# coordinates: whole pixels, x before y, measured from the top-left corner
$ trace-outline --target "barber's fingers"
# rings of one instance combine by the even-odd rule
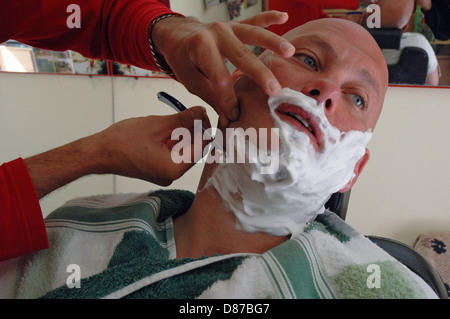
[[[267,95],[273,95],[279,92],[281,87],[278,81],[267,66],[247,48],[245,44],[258,45],[274,51],[279,54],[286,57],[292,56],[295,50],[290,43],[277,35],[257,26],[238,23],[223,23],[217,22],[209,24],[210,33],[199,34],[193,43],[202,50],[190,50],[190,60],[197,70],[191,70],[183,74],[197,74],[195,81],[183,81],[190,92],[201,93],[202,98],[213,106],[218,113],[222,125],[226,125],[228,120],[236,120],[239,114],[238,103],[233,86],[234,82],[223,60],[224,57],[231,61],[235,66],[261,86]]]
[[[272,50],[276,53],[288,58],[294,54],[295,49],[290,43],[274,34],[258,27],[246,25],[236,24],[232,25],[232,31],[229,36],[220,38],[220,47],[223,55],[227,57],[234,66],[240,70],[258,84],[268,96],[279,93],[281,89],[280,84],[270,69],[256,56],[245,46],[245,44],[256,45]]]
[[[214,108],[219,117],[220,124],[226,127],[231,120],[236,120],[238,117],[239,111],[237,99],[233,87],[233,82],[228,71],[223,72],[213,72],[213,75],[220,76],[222,77],[219,84],[212,82],[194,62],[190,67],[186,67],[184,72],[180,72],[177,76],[177,80],[182,83],[189,92],[202,98],[207,103]],[[225,89],[221,89],[226,78],[230,79]],[[203,70],[208,73],[206,65],[202,65]],[[225,96],[224,92],[228,92],[229,97]],[[210,61],[214,61],[214,57],[210,57]],[[223,63],[223,61],[219,61],[218,63]]]
[[[288,41],[262,28],[267,25],[284,22],[285,17],[269,12],[247,19],[240,23],[229,23],[215,22],[207,24],[198,24],[190,22],[192,31],[183,36],[177,47],[169,48],[165,54],[166,59],[174,71],[176,77],[190,92],[199,96],[214,108],[219,115],[220,124],[225,127],[228,122],[239,118],[239,104],[233,86],[234,82],[224,61],[225,57],[250,77],[269,95],[277,94],[281,88],[279,83],[273,74],[245,45],[257,45],[277,53],[285,57],[291,56],[295,52],[293,47]]]
[[[195,106],[187,109],[181,112],[171,115],[167,116],[167,118],[164,122],[164,129],[169,131],[178,128],[189,128],[187,129],[193,128],[196,120],[201,121],[205,128],[211,127],[211,125],[205,108],[201,106]]]
[[[190,91],[197,95],[202,94],[202,99],[214,108],[219,118],[219,123],[221,127],[227,127],[231,121],[239,119],[239,107],[233,86],[230,74],[228,72],[223,74],[222,78],[217,82],[208,78],[203,74],[194,69],[193,73],[198,72],[199,74],[197,78],[196,87]],[[225,84],[225,78],[227,78],[229,84]],[[214,74],[218,75],[219,73]]]
[[[202,136],[204,130],[211,128],[211,124],[206,112],[206,108],[199,106],[189,108],[186,110],[173,115],[168,116],[164,123],[163,133],[164,135],[164,139],[169,150],[171,150],[175,144],[179,142],[176,140],[172,140],[172,133],[177,129],[185,129],[189,130],[192,138],[193,136],[196,122],[202,126],[198,127],[201,131]],[[210,141],[202,139],[204,148]]]
[[[191,35],[185,46],[185,51],[181,53],[186,55],[184,63],[177,63],[181,60],[174,60],[177,65],[175,72],[178,81],[182,83],[190,93],[194,94],[200,97],[207,103],[212,106],[219,116],[220,125],[227,126],[230,120],[237,120],[239,116],[239,111],[237,98],[232,84],[234,84],[229,71],[223,59],[224,59],[217,45],[217,41],[216,34],[209,31],[204,31]]]
[[[295,48],[290,42],[276,34],[258,26],[246,24],[242,23],[231,23],[230,25],[234,34],[241,43],[244,44],[263,47],[263,48],[274,51],[275,53],[279,55],[287,58],[292,56],[295,52]]]
[[[266,11],[251,17],[239,21],[239,23],[252,25],[264,28],[274,24],[281,24],[286,23],[289,17],[287,13],[278,11],[271,10],[273,11]]]
[[[212,37],[203,37],[198,40],[203,49],[199,51],[193,51],[190,56],[191,62],[191,69],[188,74],[196,80],[194,81],[187,81],[186,88],[195,94],[201,94],[202,98],[209,104],[212,105],[219,116],[219,121],[222,126],[227,126],[230,120],[237,120],[239,116],[238,102],[233,85],[234,83],[227,67],[224,62],[222,54],[216,44],[217,40]]]
[[[169,117],[164,130],[172,130],[167,140],[165,143],[166,149],[164,153],[163,160],[166,165],[165,169],[169,168],[171,172],[161,175],[166,177],[166,182],[170,182],[177,179],[183,175],[203,157],[203,152],[211,141],[209,135],[203,132],[211,127],[210,122],[207,116],[206,111],[203,107],[193,107]],[[183,128],[183,134],[172,134],[178,128]],[[185,133],[187,128],[188,134]],[[200,120],[200,122],[195,121]]]
[[[167,186],[182,176],[203,157],[203,151],[211,141],[203,138],[203,130],[210,128],[211,126],[205,107],[195,106],[178,113],[172,115],[164,116],[158,118],[160,134],[158,139],[160,150],[158,157],[160,163],[159,170],[153,180],[153,182],[163,186]],[[177,129],[181,129],[181,134],[174,134]],[[179,142],[182,147],[177,148]],[[201,144],[197,143],[201,139]],[[182,161],[179,160],[181,155]]]
[[[193,127],[194,121],[197,120],[206,121],[205,125],[206,124],[210,126],[209,119],[205,108],[200,106],[195,106],[187,109],[174,115],[174,124],[175,124],[179,127]]]
[[[176,114],[160,118],[161,130],[161,137],[163,144],[163,152],[161,152],[159,158],[163,165],[159,174],[159,179],[155,183],[163,186],[167,186],[182,176],[203,157],[203,151],[211,141],[203,137],[203,129],[207,129],[211,127],[210,122],[207,116],[205,108],[199,107],[192,107],[186,110]],[[189,134],[174,134],[176,129],[183,129],[183,133],[188,129]],[[196,120],[200,120],[202,128],[198,127],[197,131],[195,130]],[[201,139],[201,145],[197,143]],[[202,134],[202,136],[194,135],[196,134]]]
[[[283,12],[275,11],[267,11],[243,20],[238,23],[234,23],[230,24],[235,37],[222,38],[224,43],[220,46],[226,49],[224,54],[241,72],[246,74],[261,86],[268,95],[272,95],[279,92],[279,83],[270,70],[258,59],[249,57],[249,52],[243,44],[259,46],[272,51],[279,55],[287,58],[291,56],[295,53],[295,47],[285,39],[275,34],[264,29],[273,24],[284,24],[288,19],[288,14]],[[235,52],[225,52],[230,50]]]

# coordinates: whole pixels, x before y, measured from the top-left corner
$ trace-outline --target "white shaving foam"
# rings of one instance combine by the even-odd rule
[[[277,95],[269,98],[268,102],[275,125],[279,129],[280,146],[279,155],[274,159],[279,161],[278,170],[275,174],[262,174],[261,168],[263,164],[254,158],[243,163],[222,163],[217,166],[205,187],[213,186],[236,216],[237,228],[246,232],[262,232],[278,236],[295,235],[303,231],[306,225],[325,210],[324,205],[332,194],[344,188],[354,177],[354,166],[365,153],[365,149],[372,136],[371,130],[364,132],[355,130],[344,133],[330,124],[324,112],[324,104],[318,105],[316,100],[294,90],[285,88]],[[299,131],[290,124],[280,119],[275,111],[278,106],[285,103],[295,105],[316,116],[320,121],[320,127],[324,135],[324,148],[319,152],[315,150],[307,134]]]

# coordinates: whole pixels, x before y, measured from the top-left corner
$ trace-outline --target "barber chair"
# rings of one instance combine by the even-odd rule
[[[426,83],[428,66],[428,56],[425,50],[419,47],[406,47],[401,50],[399,62],[393,65],[388,65],[389,77],[389,84],[401,84],[422,85]],[[381,49],[387,49],[400,50],[400,43],[403,31],[401,29],[393,28],[368,28],[368,30],[377,42]]]
[[[430,286],[440,299],[448,299],[448,296],[446,288],[439,274],[429,261],[412,248],[398,241],[386,238],[375,236],[365,236],[393,257],[403,264],[420,277]],[[345,220],[350,196],[350,191],[343,193],[334,193],[325,205],[327,209],[337,214],[341,219]]]
[[[325,208],[333,212],[339,216],[342,220],[346,220],[346,217],[348,206],[351,190],[347,191],[349,192],[343,193],[339,193],[339,192],[332,195],[325,205]]]

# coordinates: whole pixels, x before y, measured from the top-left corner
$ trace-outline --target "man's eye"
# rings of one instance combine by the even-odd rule
[[[303,54],[298,54],[297,57],[304,63],[309,67],[313,69],[317,69],[317,65],[315,59],[307,55]]]
[[[351,97],[354,104],[359,108],[364,108],[366,103],[364,99],[360,96],[355,94],[351,94]]]
[[[304,60],[305,64],[306,64],[312,68],[315,69],[316,67],[316,63],[314,59],[308,56],[305,56]]]

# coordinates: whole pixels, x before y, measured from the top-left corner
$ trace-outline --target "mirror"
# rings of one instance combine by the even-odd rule
[[[63,52],[51,51],[33,47],[14,40],[9,40],[0,44],[0,72],[11,72],[30,73],[79,75],[100,76],[121,76],[144,77],[168,77],[165,74],[140,68],[132,65],[126,65],[112,61],[92,59],[83,56],[77,52],[69,50]],[[170,8],[170,0],[157,0],[164,5]]]
[[[382,49],[388,63],[389,67],[390,84],[405,85],[432,86],[446,87],[450,86],[450,39],[444,40],[437,39],[430,28],[426,23],[420,6],[416,4],[410,19],[403,22],[405,24],[404,29],[394,28],[384,28],[380,25],[376,25],[376,15],[378,14],[379,20],[383,20],[382,12],[376,10],[376,5],[372,8],[362,4],[359,9],[355,11],[330,9],[324,11],[329,15],[336,17],[342,17],[357,21],[364,14],[370,14],[365,24],[367,28]],[[410,15],[406,11],[404,15]],[[370,21],[371,15],[374,19]]]
[[[31,73],[89,75],[128,76],[132,76],[137,77],[141,76],[162,77],[166,76],[165,74],[147,70],[133,66],[105,60],[99,60],[87,58],[74,51],[67,51],[61,52],[45,50],[29,46],[13,40],[10,40],[0,45],[0,71],[5,72],[20,72]]]
[[[0,72],[51,73],[59,74],[124,76],[141,77],[167,77],[164,74],[114,62],[102,60],[95,60],[87,58],[74,51],[54,52],[31,47],[13,40],[0,44]],[[428,83],[421,80],[411,80],[412,75],[407,73],[413,71],[415,76],[426,70],[419,71],[424,52],[417,52],[393,50],[389,48],[385,50],[390,58],[396,61],[401,61],[390,68],[390,74],[401,74],[389,80],[391,84],[402,85],[437,86],[444,87],[450,87],[450,40],[442,41],[435,38],[432,32],[424,22],[423,15],[418,6],[409,21],[409,27],[405,32],[419,34],[428,41],[437,59],[438,65],[436,72],[437,76],[434,82]],[[246,11],[249,11],[252,15],[264,10],[266,4],[264,0],[202,0],[190,1],[188,5],[179,0],[172,0],[170,3],[174,11],[182,13],[188,16],[195,16],[201,21],[207,22],[215,20],[226,21],[248,15]],[[324,9],[329,16],[358,15],[367,10],[364,5],[359,10],[355,11],[336,9]],[[374,37],[382,42],[399,36],[395,34],[395,30],[373,29]],[[233,11],[238,16],[231,16],[231,7]],[[169,5],[169,1],[162,1],[165,5]],[[388,35],[389,31],[394,31],[394,35]],[[253,10],[246,10],[251,6]],[[400,37],[404,34],[400,32]],[[423,77],[427,77],[426,73]]]

